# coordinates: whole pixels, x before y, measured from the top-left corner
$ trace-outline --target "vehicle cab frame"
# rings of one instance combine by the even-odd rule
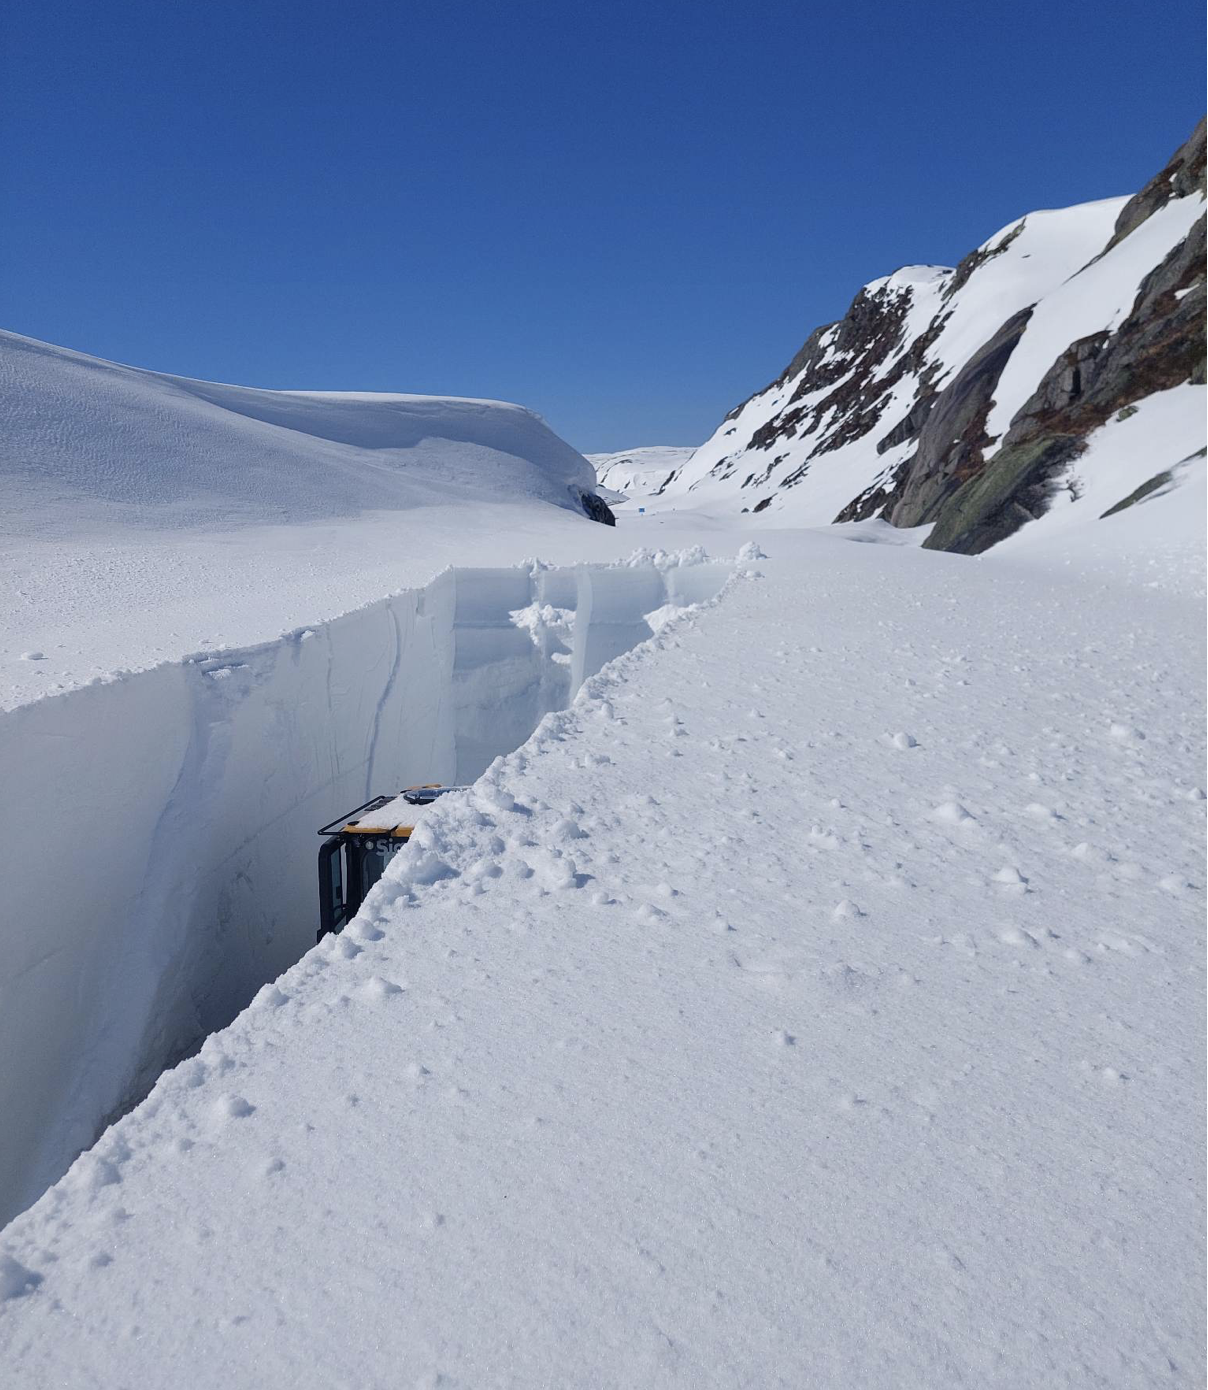
[[[407,812],[427,805],[444,794],[457,788],[431,784],[404,790],[400,795],[375,797],[321,828],[317,833],[325,838],[318,855],[320,923],[316,939],[321,941],[326,934],[340,932],[354,916],[394,855],[407,843],[414,830],[414,817]],[[376,815],[388,806],[392,808],[387,816]]]

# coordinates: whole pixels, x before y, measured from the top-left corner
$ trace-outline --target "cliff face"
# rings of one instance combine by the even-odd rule
[[[898,527],[932,526],[926,545],[975,554],[1046,512],[1056,494],[1078,498],[1077,466],[1092,433],[1166,391],[1204,382],[1204,122],[1161,172],[1135,196],[1028,215],[999,232],[955,267],[908,267],[862,288],[842,321],[816,329],[776,381],[729,413],[713,437],[661,486],[663,495],[755,512],[784,512],[783,520],[811,524],[882,517]],[[1152,459],[1154,476],[1202,445],[1202,406],[1186,406],[1179,431],[1163,433],[1161,449],[1181,456]]]

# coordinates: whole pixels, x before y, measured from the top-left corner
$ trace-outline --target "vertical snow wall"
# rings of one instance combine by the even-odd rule
[[[5,771],[2,842],[7,862],[0,934],[0,1225],[37,1198],[114,1117],[148,1090],[158,1074],[235,1016],[261,986],[295,962],[315,942],[317,827],[369,797],[418,782],[472,782],[496,756],[523,744],[544,714],[566,706],[587,677],[653,633],[647,614],[712,598],[730,571],[693,553],[610,566],[446,571],[430,584],[264,645],[199,657],[23,706],[0,717],[0,765]]]

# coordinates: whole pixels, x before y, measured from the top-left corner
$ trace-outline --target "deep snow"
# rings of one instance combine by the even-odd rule
[[[939,266],[911,265],[867,284],[855,302],[860,312],[822,331],[816,359],[779,379],[728,413],[711,436],[645,503],[649,510],[677,516],[700,507],[719,515],[762,507],[751,519],[761,533],[768,528],[831,524],[856,498],[890,490],[919,447],[916,435],[880,450],[881,444],[936,387],[944,389],[1014,314],[1033,310],[996,384],[986,426],[985,457],[991,460],[1016,416],[1062,353],[1084,336],[1120,328],[1147,277],[1186,236],[1205,210],[1201,193],[1175,198],[1107,250],[1126,199],[1117,198],[1029,214],[1004,227],[974,252],[969,273]],[[1177,388],[1182,398],[1174,419],[1162,392],[1131,402],[1145,417],[1127,432],[1125,448],[1112,450],[1109,467],[1098,469],[1100,437],[1055,486],[1063,530],[1074,512],[1079,524],[1092,522],[1159,473],[1177,469],[1170,486],[1180,487],[1203,471],[1205,397],[1203,383]],[[903,321],[890,342],[888,326],[899,312]],[[1108,482],[1118,490],[1104,497]]]
[[[401,590],[421,587],[448,565],[511,566],[540,550],[550,562],[616,558],[622,548],[606,527],[585,524],[578,498],[596,482],[592,466],[531,411],[508,403],[402,395],[271,391],[188,380],[116,364],[0,331],[0,612],[0,710],[210,649],[241,648],[364,607]]]
[[[0,1363],[18,1383],[248,1385],[1190,1385],[1203,1384],[1203,588],[1200,556],[1178,546],[1161,559],[1159,585],[1035,549],[971,559],[782,530],[745,554],[729,587],[587,681],[571,709],[547,716],[529,742],[434,808],[351,929],[310,952],[108,1134],[3,1237]],[[1180,501],[1166,495],[1103,523],[1122,540],[1176,516]]]
[[[819,531],[762,529],[763,557],[721,503],[591,525],[575,509],[591,466],[520,407],[445,399],[248,391],[139,372],[4,336],[9,453],[0,760],[10,873],[0,928],[1,1209],[40,1199],[0,1234],[0,1377],[19,1385],[1032,1385],[1203,1383],[1203,498],[1194,390],[1166,392],[1096,432],[1068,480],[1070,501],[979,560],[919,552],[922,536],[871,522]],[[435,779],[475,785],[436,804],[354,925],[313,949],[315,828],[370,794]],[[1053,214],[986,263],[978,294],[1047,275],[1086,231]],[[212,1028],[219,1030],[55,1181],[95,1132]],[[1118,491],[1173,465],[1180,481],[1099,522]],[[949,272],[914,266],[885,282],[924,300]]]
[[[7,449],[1,482],[6,524],[28,534],[55,536],[130,527],[142,530],[230,530],[240,526],[303,523],[459,501],[541,501],[563,507],[577,506],[574,490],[591,489],[595,477],[588,462],[525,407],[495,401],[389,394],[276,391],[191,380],[121,365],[6,332],[0,332],[0,426]]]
[[[22,706],[0,719],[0,765],[6,769],[2,836],[11,860],[22,868],[8,880],[0,941],[5,966],[0,982],[0,1107],[7,1137],[0,1149],[0,1221],[37,1198],[118,1113],[145,1094],[157,1074],[234,1017],[260,987],[294,963],[313,943],[316,924],[315,833],[319,826],[373,796],[422,782],[472,782],[497,754],[521,745],[545,713],[561,708],[603,663],[649,637],[666,612],[714,594],[728,573],[697,552],[594,567],[447,570],[430,584],[272,642],[175,663]],[[71,822],[48,834],[60,815],[71,806]]]

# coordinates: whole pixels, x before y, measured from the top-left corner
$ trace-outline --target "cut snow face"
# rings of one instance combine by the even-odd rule
[[[159,1072],[236,1014],[313,943],[317,920],[315,867],[317,827],[368,798],[415,783],[470,783],[499,755],[522,745],[546,713],[566,707],[587,677],[652,634],[668,613],[715,595],[730,572],[698,551],[608,566],[447,571],[427,585],[270,643],[200,656],[23,706],[0,717],[0,755],[12,823],[3,830],[9,862],[21,866],[8,880],[2,937],[6,968],[0,991],[0,1110],[6,1138],[0,1149],[0,1221],[37,1198],[109,1121],[145,1093]]]
[[[1075,567],[991,554],[979,559],[780,532],[739,562],[756,574],[607,668],[472,788],[433,805],[350,929],[311,951],[109,1133],[0,1242],[0,1374],[10,1385],[326,1389],[331,1386],[918,1387],[1203,1386],[1203,842],[1203,607],[1199,596],[1084,579]],[[533,586],[538,621],[561,630],[562,595]],[[527,596],[501,592],[493,632]],[[1140,506],[1159,516],[1180,494]]]

